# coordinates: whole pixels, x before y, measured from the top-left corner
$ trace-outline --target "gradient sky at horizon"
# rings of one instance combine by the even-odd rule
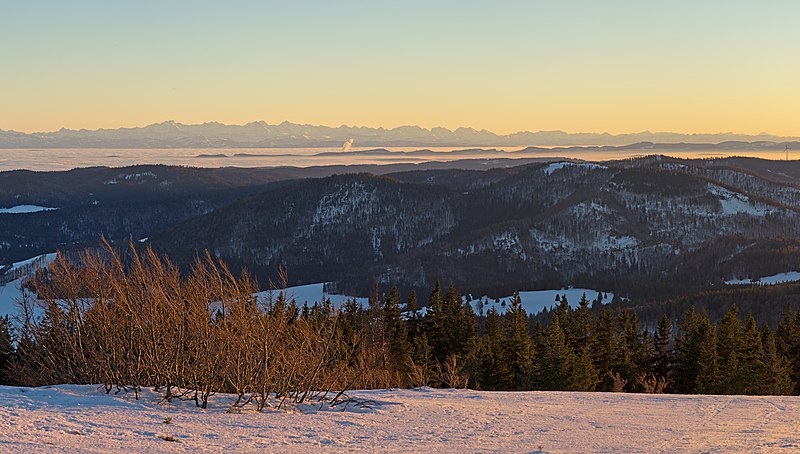
[[[767,133],[800,136],[800,26],[800,2],[792,1],[490,1],[226,1],[7,1],[0,3],[0,129],[29,132],[71,128],[109,128],[139,126],[171,119],[185,123],[215,121],[240,124],[255,121],[394,127],[404,125],[484,128],[503,134],[527,129],[618,133],[642,131]]]

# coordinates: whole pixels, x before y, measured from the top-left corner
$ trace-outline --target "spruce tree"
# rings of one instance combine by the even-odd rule
[[[538,389],[547,390],[570,390],[573,385],[572,380],[573,374],[574,354],[566,342],[566,336],[560,325],[560,317],[556,314],[544,333],[544,340],[543,349],[539,356],[539,361],[537,365],[535,382]]]
[[[590,308],[590,304],[585,293],[584,293],[579,301],[579,307],[574,311],[573,316],[575,322],[576,340],[575,346],[576,355],[586,347],[588,348],[589,341],[591,336],[593,319],[593,314]]]
[[[697,343],[697,358],[693,368],[696,370],[695,381],[695,387],[693,392],[703,394],[714,394],[718,393],[720,378],[717,348],[717,339],[714,327],[709,321],[706,313],[702,312],[699,317],[696,329],[695,336]]]
[[[767,374],[766,365],[764,361],[764,349],[761,340],[761,334],[758,329],[754,317],[750,313],[745,321],[745,327],[743,331],[741,339],[740,364],[737,370],[738,379],[741,387],[735,390],[737,394],[760,394],[759,388],[765,379]]]
[[[613,391],[613,372],[612,368],[614,364],[617,345],[617,335],[616,322],[612,310],[606,307],[602,310],[599,318],[595,326],[595,330],[592,340],[592,354],[594,362],[598,375],[600,381],[598,389],[602,391]]]
[[[479,388],[489,390],[505,390],[514,389],[514,377],[504,356],[505,335],[503,328],[503,319],[494,307],[490,307],[486,314],[484,333],[479,342],[478,364]]]
[[[531,364],[533,357],[533,343],[528,330],[528,317],[521,303],[519,293],[515,292],[509,307],[504,315],[506,330],[504,349],[504,357],[511,376],[511,385],[518,390],[528,389],[530,385]]]
[[[434,358],[439,361],[443,361],[449,350],[447,343],[447,334],[445,326],[446,320],[446,314],[439,281],[437,280],[428,300],[427,312],[424,318],[425,331],[428,342],[432,349]]]
[[[584,345],[574,357],[570,373],[571,390],[578,391],[594,391],[598,383],[597,371],[594,366],[591,353],[588,345]]]
[[[742,349],[741,341],[743,334],[742,324],[739,318],[737,306],[733,303],[719,324],[717,337],[718,343],[719,364],[721,373],[720,380],[720,387],[719,391],[724,394],[742,394],[742,388],[739,356]]]
[[[760,394],[775,395],[792,395],[795,384],[791,377],[791,367],[788,359],[779,353],[775,335],[766,324],[761,331],[762,342],[764,350],[764,354],[765,376],[761,384],[759,391]]]
[[[672,328],[672,322],[666,314],[662,314],[653,337],[654,354],[653,363],[653,372],[656,378],[661,380],[665,383],[670,383],[672,379],[673,353],[671,348]]]
[[[8,373],[9,367],[16,354],[14,346],[10,323],[7,315],[4,317],[0,317],[0,385],[7,385],[11,384],[9,380],[10,378]]]
[[[408,362],[410,349],[405,322],[401,319],[400,304],[400,296],[397,288],[393,287],[391,291],[385,297],[383,320],[384,338],[388,345],[389,361],[397,370],[405,370]]]
[[[793,313],[790,307],[787,305],[782,318],[778,324],[775,335],[776,335],[777,350],[779,354],[787,358],[791,372],[790,377],[795,384],[794,395],[800,394],[800,310]]]
[[[680,321],[679,328],[679,332],[676,337],[675,348],[675,366],[674,370],[675,382],[674,388],[675,392],[686,394],[694,392],[696,387],[697,367],[700,348],[700,340],[698,336],[698,322],[699,318],[693,306],[692,305],[683,315]]]

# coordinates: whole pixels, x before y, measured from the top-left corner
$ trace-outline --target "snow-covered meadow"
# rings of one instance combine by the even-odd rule
[[[213,396],[209,410],[196,409],[191,402],[163,403],[157,394],[146,390],[138,402],[130,395],[107,395],[92,386],[64,385],[46,388],[0,387],[0,451],[7,452],[204,452],[251,451],[262,449],[273,452],[590,452],[797,452],[800,448],[800,397],[693,396],[562,392],[489,392],[433,389],[352,391],[350,397],[364,401],[369,407],[350,407],[344,411],[318,410],[319,405],[305,405],[279,410],[269,409],[262,412],[225,413],[230,395]]]

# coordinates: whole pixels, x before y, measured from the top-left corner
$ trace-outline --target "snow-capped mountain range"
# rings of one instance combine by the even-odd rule
[[[724,142],[736,142],[736,149],[773,147],[784,148],[783,143],[800,141],[799,137],[781,137],[763,133],[756,135],[726,133],[704,134],[687,134],[645,131],[636,133],[614,135],[607,133],[569,133],[561,131],[524,131],[503,135],[488,131],[462,127],[454,130],[438,127],[429,129],[416,126],[402,126],[390,129],[341,125],[337,127],[297,124],[286,122],[275,125],[260,121],[239,125],[227,125],[216,122],[188,125],[170,120],[141,127],[112,129],[80,130],[62,129],[50,132],[25,133],[0,129],[0,148],[226,148],[249,147],[342,147],[345,142],[358,147],[407,146],[511,146],[517,147],[536,146],[620,146],[634,144],[646,148],[655,144],[691,144],[697,148]],[[721,149],[729,149],[723,144]]]

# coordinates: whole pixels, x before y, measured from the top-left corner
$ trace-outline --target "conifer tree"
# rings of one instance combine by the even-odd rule
[[[15,355],[15,350],[11,330],[11,326],[9,322],[8,316],[0,317],[0,385],[9,385],[8,369]]]
[[[595,330],[592,340],[592,353],[594,362],[598,375],[600,381],[598,389],[602,391],[613,391],[613,372],[612,368],[614,364],[617,344],[617,333],[615,319],[611,308],[604,308],[601,312],[600,316],[595,326]]]
[[[759,391],[760,394],[775,395],[792,395],[795,384],[791,378],[791,369],[789,360],[778,352],[776,337],[766,324],[761,331],[762,342],[764,350],[765,377],[761,384]]]
[[[790,377],[795,384],[794,395],[800,394],[800,310],[793,313],[790,307],[787,305],[783,316],[778,325],[775,333],[778,353],[787,358],[791,372]]]
[[[478,365],[479,384],[481,389],[492,390],[504,390],[515,389],[513,375],[504,356],[505,337],[502,318],[494,307],[490,307],[486,314],[484,333],[479,342]]]
[[[406,307],[405,311],[408,317],[407,320],[407,332],[409,341],[413,344],[413,340],[419,335],[422,328],[421,323],[418,305],[416,289],[412,289],[411,293],[410,293],[406,303]]]
[[[737,306],[733,303],[719,324],[717,337],[718,339],[718,348],[720,375],[720,386],[719,391],[724,394],[740,394],[742,391],[741,375],[739,357],[742,348],[741,341],[743,335],[742,328],[742,324],[739,318]]]
[[[536,384],[538,389],[547,390],[566,390],[571,389],[573,385],[572,380],[573,372],[574,354],[566,342],[566,336],[560,325],[560,317],[556,314],[544,333],[544,342],[543,349],[539,356],[539,362],[536,372]]]
[[[758,329],[754,317],[750,313],[745,321],[745,325],[741,339],[741,350],[739,356],[740,360],[737,372],[740,388],[734,390],[736,394],[759,394],[761,385],[766,378],[767,373],[764,361],[764,349],[761,340],[761,334]]]
[[[696,371],[695,380],[695,387],[693,392],[703,394],[714,394],[718,392],[720,382],[717,347],[717,339],[714,327],[710,322],[705,312],[701,312],[696,329],[695,335],[697,342],[697,358],[696,362],[693,366]]]
[[[593,315],[590,308],[590,304],[584,292],[579,302],[578,308],[574,311],[573,316],[575,322],[576,340],[575,346],[576,354],[580,353],[585,347],[588,347],[592,329]]]
[[[638,320],[634,314],[630,314],[623,308],[618,317],[618,327],[619,337],[617,338],[614,350],[614,358],[612,368],[627,384],[627,389],[632,390],[636,385],[638,375],[640,371],[638,360],[643,360],[644,353],[639,336],[639,331]]]
[[[574,355],[574,360],[571,369],[570,379],[571,385],[571,390],[578,391],[594,391],[598,381],[597,374],[588,345],[584,345],[576,355]]]
[[[424,319],[425,331],[428,341],[432,349],[434,358],[442,362],[447,355],[449,347],[447,344],[445,325],[446,314],[439,281],[437,280],[428,300],[427,312]]]
[[[506,333],[504,347],[504,356],[511,376],[512,386],[518,390],[526,389],[530,387],[531,362],[533,357],[533,349],[532,340],[529,334],[527,314],[522,306],[519,293],[515,292],[510,305],[507,309],[504,317],[506,328]]]
[[[696,387],[697,367],[700,350],[700,340],[698,337],[698,322],[699,318],[693,306],[692,306],[683,314],[679,325],[680,329],[675,341],[675,384],[674,388],[676,392],[685,394],[694,392]]]
[[[401,317],[400,306],[400,296],[397,288],[393,287],[391,291],[386,295],[385,299],[383,319],[384,339],[388,343],[389,361],[396,369],[404,370],[407,364],[410,351],[410,347],[407,335],[406,325]]]
[[[673,353],[671,348],[672,326],[672,322],[666,314],[662,314],[653,337],[654,353],[653,368],[653,372],[656,378],[661,380],[666,383],[670,383],[672,379],[672,373]]]

